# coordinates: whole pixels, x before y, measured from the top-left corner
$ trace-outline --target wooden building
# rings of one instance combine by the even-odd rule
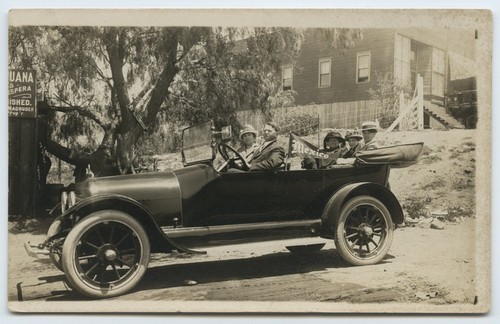
[[[413,88],[417,73],[423,77],[426,120],[427,127],[463,128],[463,125],[446,112],[444,105],[444,99],[449,87],[450,75],[449,53],[454,53],[455,57],[463,57],[466,61],[474,62],[474,41],[477,36],[473,30],[396,29],[362,29],[363,39],[357,41],[354,47],[344,50],[330,50],[320,29],[307,29],[305,36],[300,56],[294,64],[284,64],[282,68],[282,82],[284,90],[292,90],[296,91],[295,104],[309,110],[313,104],[320,118],[320,127],[340,127],[347,128],[357,126],[364,120],[376,118],[381,110],[371,98],[368,90],[378,88],[376,74],[391,73],[400,82]]]

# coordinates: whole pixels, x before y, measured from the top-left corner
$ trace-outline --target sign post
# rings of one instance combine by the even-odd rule
[[[8,200],[9,206],[8,211],[9,215],[18,215],[32,217],[36,217],[40,187],[39,179],[37,171],[39,154],[37,112],[36,74],[34,70],[13,69],[9,71],[9,80],[8,84],[9,90],[8,104],[9,120],[9,185]]]

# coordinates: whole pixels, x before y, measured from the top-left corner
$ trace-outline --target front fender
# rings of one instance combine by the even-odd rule
[[[395,224],[401,224],[404,219],[403,211],[395,195],[388,189],[380,184],[368,182],[361,182],[346,185],[342,187],[332,195],[324,209],[321,217],[323,226],[330,232],[336,228],[336,221],[344,203],[355,196],[364,195],[369,195],[381,201],[388,209]]]
[[[140,222],[144,227],[149,237],[152,247],[152,252],[171,252],[172,248],[183,252],[194,253],[194,252],[174,242],[164,234],[154,219],[151,213],[139,202],[129,197],[116,194],[108,194],[106,195],[97,195],[86,198],[80,201],[54,220],[53,224],[51,225],[47,234],[49,240],[65,236],[74,225],[92,213],[97,211],[109,209],[123,211]]]

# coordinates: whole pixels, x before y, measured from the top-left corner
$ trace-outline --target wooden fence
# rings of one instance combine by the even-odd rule
[[[325,104],[300,106],[280,108],[274,111],[273,121],[283,126],[288,115],[295,114],[307,114],[314,117],[315,123],[321,129],[329,128],[336,129],[352,129],[361,127],[362,122],[370,120],[373,121],[381,117],[382,110],[374,100],[363,100],[359,101],[344,102]],[[243,111],[238,113],[238,117],[242,124],[251,124],[257,129],[261,129],[265,121],[261,113],[254,111]]]

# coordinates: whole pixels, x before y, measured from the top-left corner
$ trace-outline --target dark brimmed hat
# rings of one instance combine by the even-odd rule
[[[335,138],[341,142],[345,142],[345,140],[340,133],[336,132],[330,132],[325,136],[324,141],[325,142],[331,138]]]
[[[378,126],[376,122],[372,121],[366,121],[362,123],[362,129],[360,130],[364,131],[367,130],[371,130],[378,131]]]
[[[358,129],[356,129],[351,132],[348,132],[345,137],[346,140],[349,140],[351,138],[355,138],[359,140],[363,139],[363,137],[361,133],[360,133]]]
[[[251,124],[247,124],[245,125],[244,125],[243,129],[241,129],[239,138],[242,139],[243,135],[250,133],[254,134],[255,137],[257,137],[258,133]]]

